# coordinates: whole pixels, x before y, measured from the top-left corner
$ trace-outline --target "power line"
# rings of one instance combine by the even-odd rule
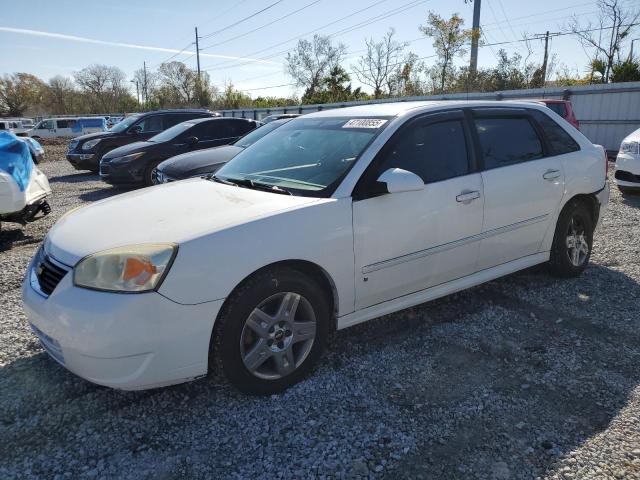
[[[215,31],[201,37],[201,39],[206,39],[218,34],[242,23],[270,9],[285,0],[278,0],[264,8],[227,26]]]
[[[607,27],[602,27],[577,31],[561,32],[549,33],[548,38],[570,35],[574,35],[577,33],[586,33],[601,30],[606,30],[614,28],[616,26],[611,26]],[[515,40],[489,43],[479,46],[480,48],[498,46],[508,44],[519,43],[527,41],[539,39],[541,37],[528,37],[530,38],[517,39]],[[240,89],[239,91],[245,92],[263,90],[291,86],[295,86],[297,83],[291,83],[259,87],[248,89]],[[620,25],[623,27],[628,27],[640,25],[640,21],[632,24]],[[430,56],[420,57],[416,60],[422,60],[434,57],[438,55],[428,55]],[[405,62],[401,61],[389,66],[395,66],[403,64]],[[350,75],[356,72],[346,72]]]
[[[345,34],[356,29],[361,28],[375,22],[396,14],[401,13],[406,10],[414,7],[430,0],[412,0],[406,4],[390,10],[361,22],[329,35],[331,37]],[[366,8],[325,25],[314,30],[271,46],[256,52],[251,53],[252,56],[256,54],[301,38],[309,34],[317,31],[362,11],[388,0],[382,0]],[[207,72],[217,66],[226,69],[242,66],[253,62],[249,61],[235,64],[227,65],[228,61],[217,64],[210,65],[204,68]],[[258,57],[258,60],[265,60],[277,57],[290,51],[287,49],[273,53],[263,57]]]
[[[390,0],[378,0],[378,1],[368,6],[358,10],[350,14],[328,23],[315,29],[270,46],[245,55],[245,57],[252,56],[267,51],[279,46],[304,37],[346,19],[372,8],[382,3],[389,1]],[[221,63],[205,66],[204,69],[206,70],[230,63],[228,62],[219,62]],[[262,60],[267,58],[261,58]]]
[[[322,1],[323,0],[315,0],[310,3],[288,14],[254,29],[249,31],[220,42],[206,46],[200,49],[203,50],[222,45],[255,32],[273,24],[283,20]]]

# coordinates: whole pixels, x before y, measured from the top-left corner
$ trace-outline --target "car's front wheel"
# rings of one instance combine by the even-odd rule
[[[590,212],[583,202],[573,200],[563,209],[558,219],[551,251],[549,265],[553,274],[564,277],[579,276],[588,264],[592,250],[594,226]]]
[[[227,301],[217,321],[212,346],[211,358],[221,366],[227,379],[241,391],[254,394],[270,394],[280,392],[304,378],[309,372],[320,356],[328,333],[332,309],[330,297],[316,280],[297,270],[289,268],[280,268],[256,274],[237,290]]]

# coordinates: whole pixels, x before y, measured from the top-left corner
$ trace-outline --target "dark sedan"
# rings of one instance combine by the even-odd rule
[[[118,185],[152,185],[154,172],[158,164],[171,157],[184,153],[228,144],[233,142],[246,133],[256,128],[261,122],[238,118],[206,118],[186,121],[172,127],[146,141],[138,142],[115,149],[103,156],[100,162],[100,175],[102,180],[108,183]]]
[[[252,131],[232,144],[204,150],[182,154],[171,158],[158,165],[155,176],[155,183],[164,183],[214,173],[223,165],[234,157],[245,148],[252,144],[280,126],[288,122],[291,118],[273,121]]]

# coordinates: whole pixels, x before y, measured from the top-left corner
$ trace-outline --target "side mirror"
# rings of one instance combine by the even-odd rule
[[[184,139],[184,143],[190,146],[197,144],[199,141],[198,137],[194,136],[189,136]]]
[[[418,191],[423,189],[425,185],[422,179],[417,175],[409,171],[398,168],[390,168],[381,174],[377,181],[386,184],[386,189],[388,193],[396,193],[412,191]]]
[[[141,133],[142,131],[142,127],[141,125],[137,125],[129,129],[129,134],[137,135]]]

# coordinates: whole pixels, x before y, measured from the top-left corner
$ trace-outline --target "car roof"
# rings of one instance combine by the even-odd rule
[[[261,123],[252,119],[241,118],[227,117],[205,117],[203,118],[195,118],[183,121],[183,123],[191,123],[195,124],[205,122],[224,120],[230,120],[248,122]]]
[[[353,117],[363,117],[370,116],[374,117],[397,116],[407,113],[419,113],[448,108],[482,107],[527,108],[542,109],[547,108],[542,105],[523,100],[517,101],[498,101],[494,100],[490,101],[460,100],[438,100],[436,101],[422,101],[390,102],[360,105],[348,107],[324,110],[304,115],[304,118]]]

